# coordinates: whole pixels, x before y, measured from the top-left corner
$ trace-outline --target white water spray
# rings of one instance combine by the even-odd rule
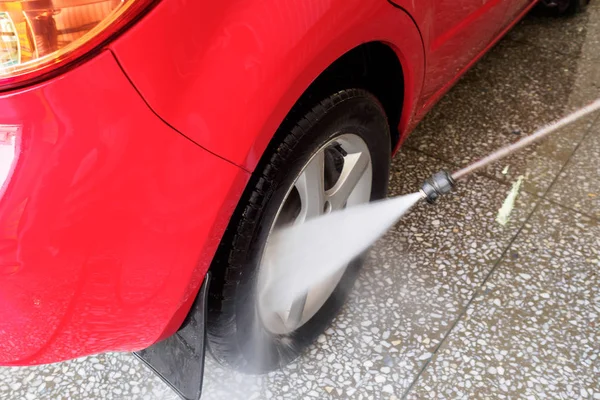
[[[264,262],[269,263],[272,272],[263,290],[259,295],[263,300],[259,303],[272,308],[263,312],[280,312],[279,307],[284,307],[303,295],[312,287],[325,280],[347,266],[349,262],[365,251],[390,228],[414,205],[422,198],[421,192],[352,207],[310,220],[303,224],[291,226],[276,232],[270,240],[274,250]]]

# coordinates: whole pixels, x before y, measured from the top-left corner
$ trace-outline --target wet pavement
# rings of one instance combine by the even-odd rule
[[[597,114],[480,173],[434,208],[419,205],[376,245],[346,307],[332,325],[302,357],[284,369],[264,376],[246,376],[233,373],[207,359],[203,399],[292,399],[305,398],[332,399],[527,398],[600,398],[600,118]],[[413,192],[426,177],[440,168],[455,169],[534,130],[540,124],[560,116],[600,96],[600,2],[596,1],[586,14],[565,20],[529,15],[452,89],[422,122],[393,161],[390,195]],[[178,398],[130,354],[105,354],[38,368],[0,368],[0,399],[174,399]],[[526,181],[508,225],[500,226],[494,219],[512,183],[522,174]]]

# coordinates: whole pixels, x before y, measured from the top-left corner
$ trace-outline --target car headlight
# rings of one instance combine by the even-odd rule
[[[92,49],[97,48],[134,19],[154,0],[0,0],[0,90],[14,87],[38,78],[76,60],[89,53]]]

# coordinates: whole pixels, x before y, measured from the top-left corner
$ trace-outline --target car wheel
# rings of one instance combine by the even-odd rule
[[[590,1],[591,0],[543,0],[540,4],[549,12],[555,16],[568,16],[576,14],[585,11]]]
[[[294,359],[325,330],[344,302],[364,261],[364,257],[355,258],[342,272],[310,290],[303,298],[283,307],[287,311],[276,315],[262,315],[258,295],[270,270],[261,260],[269,251],[269,237],[274,230],[282,226],[303,221],[344,207],[379,199],[386,197],[390,162],[390,138],[388,122],[382,106],[374,96],[363,90],[351,89],[335,93],[315,106],[296,122],[289,132],[278,132],[255,171],[223,238],[211,269],[213,276],[210,289],[207,336],[211,353],[219,362],[243,371],[253,373],[269,371],[285,365]]]

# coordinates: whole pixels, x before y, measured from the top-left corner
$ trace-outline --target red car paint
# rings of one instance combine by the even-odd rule
[[[146,18],[110,47],[134,84],[153,109],[175,128],[202,146],[220,155],[247,170],[253,170],[276,129],[299,97],[315,78],[341,55],[362,43],[373,41],[381,41],[392,45],[401,59],[407,83],[403,126],[408,124],[421,90],[425,59],[418,30],[407,14],[383,0],[331,0],[291,1],[271,0],[206,2],[194,0],[162,1]],[[199,26],[194,41],[182,41],[181,26]],[[160,63],[151,62],[157,52],[166,60]],[[225,75],[227,79],[214,79]]]
[[[0,365],[28,365],[53,362],[109,350],[140,350],[173,333],[182,322],[210,264],[219,241],[246,184],[271,137],[298,98],[323,70],[347,51],[365,42],[380,41],[394,49],[402,66],[405,80],[404,102],[399,129],[404,138],[433,103],[532,5],[530,0],[397,0],[395,5],[384,0],[232,0],[212,2],[193,0],[161,0],[150,12],[91,59],[52,79],[32,86],[0,94],[0,125],[17,127],[17,156],[10,179],[3,185],[0,201]]]
[[[248,178],[248,173],[195,145],[171,129],[150,111],[125,77],[109,50],[58,78],[30,89],[0,97],[0,121],[21,127],[18,163],[0,201],[0,364],[23,365],[51,362],[108,350],[128,350],[145,347],[159,339],[167,329],[171,332],[178,327],[185,315],[183,311],[193,300],[232,212]]]

